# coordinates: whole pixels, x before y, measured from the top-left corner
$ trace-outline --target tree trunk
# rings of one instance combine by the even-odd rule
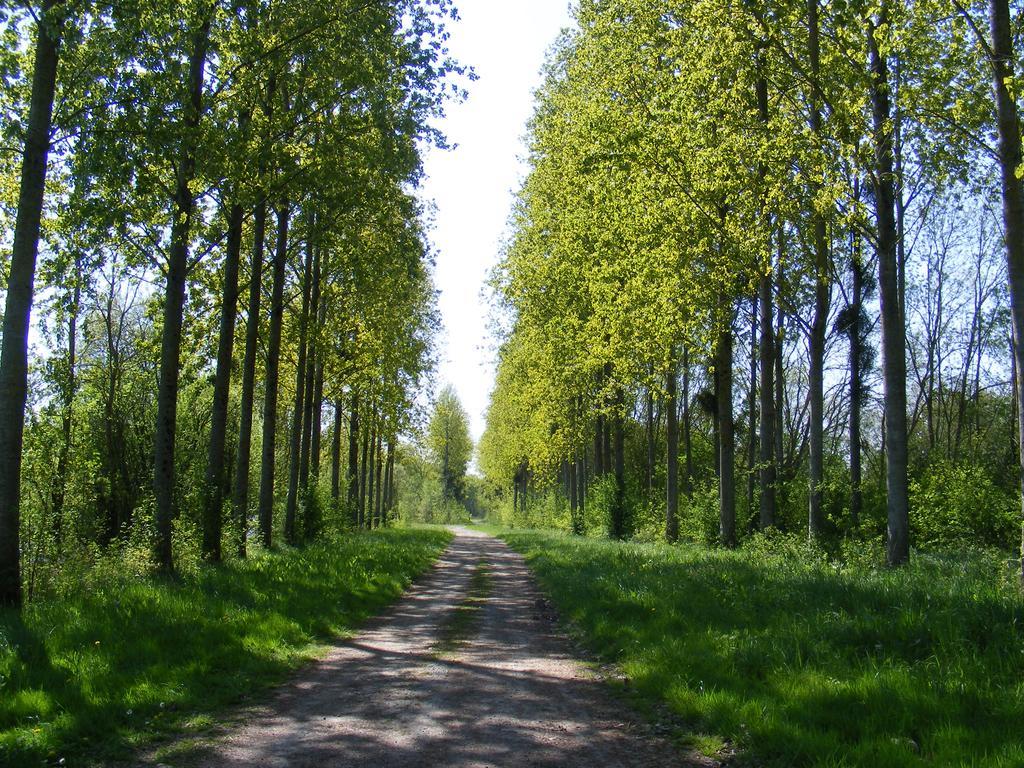
[[[653,504],[654,498],[654,468],[656,448],[655,440],[654,400],[652,391],[649,386],[646,395],[646,427],[647,447],[646,484],[648,504]]]
[[[309,506],[308,494],[312,449],[316,372],[320,354],[318,347],[318,335],[320,292],[320,266],[321,260],[320,247],[315,247],[313,257],[311,299],[308,313],[305,317],[307,354],[303,389],[304,393],[304,404],[303,425],[301,438],[300,459],[299,494],[303,501],[304,507]]]
[[[1024,370],[1024,185],[1018,175],[1022,162],[1021,129],[1016,102],[1009,89],[1012,82],[1014,58],[1011,17],[1007,0],[991,0],[990,19],[994,73],[994,86],[999,138],[998,148],[1002,185],[1003,217],[1006,243],[1013,340],[1013,359],[1018,374],[1015,391],[1022,500],[1024,505],[1024,388],[1021,384],[1024,379],[1018,372]],[[1022,522],[1021,577],[1024,583],[1024,522]]]
[[[20,481],[28,368],[28,340],[48,157],[51,145],[50,134],[59,52],[60,39],[54,26],[50,24],[51,11],[61,3],[50,0],[43,0],[41,23],[37,25],[31,95],[22,162],[18,203],[3,325],[2,348],[0,355],[0,460],[0,606],[20,608],[22,601],[20,565]]]
[[[758,360],[757,338],[758,322],[758,299],[756,295],[751,303],[751,312],[749,374],[747,412],[748,427],[747,436],[747,476],[746,491],[747,513],[751,526],[757,526],[753,516],[755,487],[755,477],[757,461],[757,402]]]
[[[311,446],[310,465],[310,473],[314,488],[318,486],[320,477],[322,442],[323,416],[324,367],[323,352],[318,349],[314,378]]]
[[[825,217],[816,209],[813,214],[813,245],[815,261],[815,305],[809,335],[809,356],[808,391],[810,419],[809,426],[809,484],[808,537],[814,540],[821,535],[823,524],[823,503],[822,488],[824,468],[824,364],[826,331],[829,307],[828,268],[828,239]],[[808,0],[809,54],[811,75],[817,81],[820,76],[820,56],[818,14],[818,0]],[[810,131],[818,138],[821,133],[821,118],[816,95],[812,87],[810,103]],[[816,191],[819,185],[815,182],[811,188]]]
[[[625,474],[624,417],[623,413],[624,405],[624,394],[620,388],[616,391],[615,404],[616,409],[613,425],[613,461],[615,485],[612,512],[612,537],[618,539],[625,539],[630,535],[626,503]]]
[[[264,412],[262,438],[261,479],[259,505],[259,526],[263,545],[267,548],[272,547],[276,441],[281,340],[283,320],[283,296],[287,258],[288,229],[290,212],[288,202],[282,201],[277,211],[277,239],[274,263],[266,370]]]
[[[159,570],[173,572],[172,523],[178,513],[175,495],[175,445],[182,331],[187,278],[189,243],[195,201],[191,186],[195,173],[198,148],[195,143],[202,112],[202,95],[211,21],[208,16],[202,22],[193,39],[189,62],[188,86],[189,97],[188,108],[182,124],[185,137],[177,160],[172,222],[168,255],[164,301],[154,458],[154,482],[156,538],[154,552]]]
[[[341,431],[343,418],[343,414],[340,403],[336,402],[333,407],[334,413],[334,419],[331,450],[331,498],[336,503],[340,498],[340,478],[341,456]]]
[[[672,543],[678,540],[678,504],[679,500],[678,487],[679,432],[677,398],[677,380],[678,372],[673,352],[673,358],[666,376],[666,384],[665,409],[667,418],[666,435],[666,503],[665,536],[667,541]]]
[[[394,438],[388,440],[387,451],[385,486],[386,492],[385,499],[384,526],[388,524],[391,511],[394,509],[395,501],[395,481],[394,477],[395,463],[395,447]]]
[[[378,528],[382,526],[383,522],[383,499],[384,495],[383,476],[383,464],[384,460],[383,451],[383,441],[381,432],[378,430],[376,442],[376,448],[375,452],[376,460],[376,497],[374,509],[375,524]]]
[[[76,275],[73,279],[74,284],[70,306],[68,310],[67,333],[67,352],[66,369],[61,393],[62,425],[62,440],[60,446],[52,499],[52,530],[57,554],[61,552],[63,540],[63,519],[73,435],[73,408],[78,386],[76,373],[77,359],[77,330],[79,310],[81,299],[82,275],[81,257],[77,256],[75,262]]]
[[[690,408],[690,365],[688,349],[684,348],[683,355],[682,421],[683,435],[683,445],[685,453],[685,470],[684,491],[688,499],[692,499],[693,489],[694,467],[692,452],[691,419]]]
[[[873,116],[873,141],[876,167],[873,175],[879,267],[880,309],[881,314],[886,445],[888,534],[887,563],[891,566],[901,565],[909,560],[908,466],[906,394],[905,326],[900,310],[898,277],[897,238],[894,209],[895,201],[888,66],[887,59],[880,54],[875,35],[877,28],[887,26],[887,2],[883,1],[877,20],[868,20],[868,44],[872,83],[870,93]]]
[[[771,274],[763,274],[759,282],[760,304],[759,308],[760,324],[759,342],[760,388],[759,394],[760,416],[759,454],[760,474],[760,497],[759,516],[760,528],[764,530],[776,526],[776,464],[774,452],[775,434],[777,428],[774,395],[775,333],[773,321],[772,288]]]
[[[610,425],[608,417],[605,417],[603,435],[603,461],[605,472],[609,473],[614,471],[613,462],[613,434],[615,427],[614,423]],[[613,368],[609,362],[604,365],[603,378],[606,383],[611,380]],[[605,397],[605,403],[607,404],[609,398]]]
[[[863,284],[864,269],[861,259],[859,235],[854,234],[851,309],[853,326],[849,335],[850,341],[850,395],[851,399],[849,433],[850,470],[851,476],[850,503],[851,525],[855,531],[859,528],[862,505],[861,433],[863,392],[862,374],[863,342],[860,319],[862,310]]]
[[[234,204],[229,209],[227,238],[223,268],[224,280],[212,409],[204,492],[202,555],[207,560],[215,563],[221,560],[222,518],[225,489],[225,455],[233,346],[237,311],[239,265],[243,220],[243,210],[240,204]]]
[[[237,554],[241,557],[246,557],[249,507],[249,492],[256,361],[259,330],[266,223],[266,203],[261,199],[254,210],[254,240],[251,264],[245,351],[243,360],[238,445],[236,455],[234,482],[232,497],[235,521],[238,527]]]
[[[719,296],[720,322],[724,323],[718,335],[715,366],[716,380],[716,399],[718,418],[719,451],[720,459],[719,464],[720,540],[723,546],[732,548],[736,545],[735,510],[735,454],[732,391],[732,367],[733,345],[729,301],[724,294]]]
[[[305,403],[308,397],[305,387],[307,378],[308,332],[310,312],[311,288],[315,257],[315,250],[311,240],[307,240],[305,265],[303,273],[302,290],[302,305],[299,320],[299,338],[298,361],[296,369],[295,391],[290,438],[289,463],[289,481],[285,513],[284,536],[286,543],[293,545],[297,542],[296,517],[300,476]]]
[[[361,528],[365,526],[366,520],[367,490],[367,478],[369,454],[370,423],[363,426],[362,445],[360,468],[360,482],[359,495],[358,518],[357,524]]]
[[[360,420],[359,415],[359,394],[353,390],[351,397],[351,405],[348,440],[347,496],[350,520],[356,528],[359,524],[358,506],[359,500],[359,490],[360,486],[358,472]]]
[[[375,416],[369,435],[368,447],[369,453],[365,455],[365,459],[367,478],[365,525],[370,530],[375,526],[374,510],[375,506],[375,494],[377,489],[375,469],[376,465],[377,443],[377,434],[378,428],[377,419]]]

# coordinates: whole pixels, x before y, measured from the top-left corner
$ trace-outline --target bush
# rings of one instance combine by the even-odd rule
[[[1005,550],[1013,549],[1018,539],[1019,527],[1016,498],[995,484],[984,468],[976,465],[941,462],[928,467],[920,477],[911,483],[910,490],[912,540],[921,547],[945,548],[984,545]]]

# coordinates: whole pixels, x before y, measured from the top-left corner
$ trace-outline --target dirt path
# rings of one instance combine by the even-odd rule
[[[338,645],[329,655],[271,697],[262,707],[245,711],[239,725],[211,743],[190,748],[173,763],[187,765],[333,768],[337,766],[399,767],[568,766],[604,767],[691,766],[700,764],[624,717],[623,706],[610,699],[604,685],[572,658],[570,645],[559,632],[521,556],[498,539],[467,529],[456,529],[456,536],[433,570],[392,608],[352,640]]]

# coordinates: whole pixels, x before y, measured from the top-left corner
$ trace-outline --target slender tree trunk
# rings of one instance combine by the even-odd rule
[[[604,441],[603,448],[603,462],[606,474],[614,472],[613,457],[613,445],[615,424],[609,424],[609,418],[606,417],[604,423],[603,437]],[[604,367],[603,377],[605,382],[611,381],[613,369],[611,363],[606,363]],[[605,402],[606,404],[610,401],[606,396]]]
[[[195,33],[189,58],[188,90],[190,102],[182,125],[185,135],[177,162],[173,208],[174,214],[169,244],[164,302],[154,459],[154,481],[156,538],[154,550],[158,567],[165,572],[173,572],[172,522],[177,516],[175,493],[175,444],[181,344],[188,263],[189,244],[195,201],[191,186],[194,179],[198,149],[195,138],[202,114],[202,95],[211,21],[208,15]]]
[[[306,340],[307,354],[303,389],[304,393],[304,409],[300,453],[299,495],[302,500],[307,515],[313,511],[306,509],[309,505],[308,493],[312,450],[314,406],[316,397],[314,391],[319,354],[318,337],[320,290],[320,247],[315,247],[313,256],[311,297],[309,311],[305,321],[307,325]]]
[[[0,606],[20,608],[22,601],[20,562],[20,481],[28,368],[28,337],[44,196],[60,40],[53,12],[63,4],[52,0],[44,0],[41,10],[41,22],[37,25],[31,95],[22,162],[18,203],[3,325],[2,350],[0,354],[0,456],[4,457],[0,464]]]
[[[364,527],[366,523],[367,493],[367,477],[369,457],[369,445],[372,417],[371,413],[371,422],[363,426],[361,459],[360,466],[360,483],[358,517],[358,527]]]
[[[720,490],[720,541],[724,547],[736,546],[735,507],[735,442],[734,438],[732,374],[733,339],[728,298],[724,294],[718,297],[723,326],[718,335],[715,364],[720,466],[719,486]]]
[[[395,463],[395,448],[394,437],[388,440],[387,448],[386,471],[385,486],[386,490],[384,524],[387,525],[389,521],[390,515],[395,505],[395,481],[394,477]]]
[[[281,340],[283,320],[283,296],[287,258],[288,231],[290,210],[288,202],[282,201],[277,211],[277,236],[276,251],[273,266],[273,277],[265,383],[265,398],[262,436],[261,479],[258,518],[261,538],[266,549],[272,547],[276,441]]]
[[[692,451],[691,419],[690,406],[690,371],[689,350],[684,347],[682,355],[682,390],[681,394],[683,450],[685,454],[685,471],[683,488],[687,499],[692,499],[693,490],[694,466]]]
[[[784,335],[784,319],[782,306],[777,306],[777,313],[775,352],[775,411],[776,415],[775,434],[776,508],[782,508],[785,504],[784,488],[781,483],[785,476],[784,469],[784,429],[785,425],[784,396],[785,381],[783,363]],[[778,271],[779,275],[778,284],[783,285],[782,266],[784,262],[784,233],[780,226],[780,233]]]
[[[238,279],[243,221],[243,210],[240,204],[234,204],[229,209],[227,238],[223,268],[224,280],[212,409],[204,492],[202,553],[205,560],[216,563],[221,560],[223,502],[226,489],[225,456],[232,359],[238,296]]]
[[[73,280],[74,284],[70,306],[68,310],[67,333],[67,351],[66,370],[62,390],[62,427],[61,431],[62,439],[59,451],[53,494],[53,514],[52,529],[56,551],[59,555],[63,542],[63,527],[64,509],[69,470],[69,461],[72,448],[73,434],[73,408],[78,386],[76,373],[77,359],[77,330],[79,310],[81,300],[82,272],[81,257],[77,256],[75,262],[76,274]]]
[[[239,432],[232,497],[235,521],[238,527],[237,554],[241,557],[246,557],[249,516],[249,492],[256,361],[259,330],[266,223],[266,203],[262,199],[256,205],[254,213],[254,243],[251,263],[245,350],[242,371],[242,390],[240,404]]]
[[[760,322],[760,347],[759,351],[760,383],[759,399],[760,411],[759,461],[760,467],[760,495],[759,520],[762,531],[776,525],[776,462],[774,452],[775,433],[777,429],[774,396],[775,332],[773,325],[772,284],[770,273],[761,277],[759,282],[760,304],[759,308]]]
[[[998,147],[1002,186],[1003,218],[1006,243],[1013,341],[1013,361],[1017,373],[1015,389],[1018,455],[1020,461],[1022,501],[1024,505],[1024,388],[1021,383],[1024,379],[1020,374],[1024,367],[1024,185],[1017,173],[1022,163],[1021,128],[1016,102],[1009,89],[1014,75],[1014,58],[1011,16],[1007,0],[990,0],[990,19],[994,74],[994,88],[999,138]],[[1024,522],[1022,522],[1021,577],[1024,584]]]
[[[595,465],[595,476],[600,477],[605,473],[604,461],[604,453],[603,449],[604,443],[604,415],[598,414],[595,420],[595,439],[594,443]]]
[[[377,456],[377,437],[378,424],[375,416],[370,432],[368,446],[369,452],[366,458],[367,485],[366,500],[365,524],[367,528],[372,529],[375,524],[374,510],[375,506],[375,494],[377,489],[375,468]]]
[[[302,286],[302,306],[299,321],[300,332],[299,337],[298,362],[296,368],[295,391],[290,438],[289,463],[289,481],[285,513],[284,536],[286,543],[293,545],[297,542],[296,519],[299,487],[305,403],[308,397],[305,387],[307,376],[308,338],[312,277],[314,268],[315,250],[310,235],[306,247],[306,255]]]
[[[884,406],[886,441],[888,537],[887,561],[890,566],[901,565],[909,560],[908,467],[906,392],[905,327],[900,309],[898,276],[897,239],[894,209],[895,201],[888,62],[880,53],[875,34],[878,29],[887,25],[887,1],[883,0],[877,20],[869,20],[867,34],[872,82],[870,94],[873,116],[873,139],[876,167],[873,175],[876,218],[878,229],[878,250],[884,386],[885,390]]]
[[[568,491],[570,510],[570,518],[571,532],[575,535],[579,535],[578,502],[578,480],[576,468],[576,459],[574,456],[570,461],[566,468],[567,479],[568,483]]]
[[[350,518],[353,526],[358,527],[359,523],[359,490],[360,486],[358,473],[359,465],[359,438],[360,428],[359,409],[360,409],[358,392],[353,391],[351,397],[351,407],[349,425],[348,448],[347,487],[347,500]]]
[[[747,477],[746,490],[747,512],[752,526],[757,526],[757,521],[753,518],[755,486],[755,475],[757,471],[757,415],[758,343],[757,333],[758,327],[758,296],[751,301],[751,314],[749,372],[747,415],[748,422],[747,443]]]
[[[384,495],[383,476],[383,465],[384,461],[383,450],[383,441],[381,432],[378,430],[376,438],[376,448],[375,452],[376,464],[376,496],[374,510],[375,523],[376,527],[381,527],[383,523],[383,499]]]
[[[336,503],[340,498],[341,441],[341,433],[343,418],[343,413],[340,402],[336,402],[333,407],[334,413],[334,419],[331,450],[331,498]]]
[[[813,245],[815,260],[815,302],[809,337],[809,356],[808,391],[810,419],[809,426],[809,485],[808,536],[814,540],[821,535],[824,520],[822,487],[824,470],[824,363],[826,334],[829,306],[828,267],[828,238],[825,216],[815,209],[813,216]],[[808,0],[809,53],[811,75],[817,81],[820,77],[820,54],[818,12],[818,0]],[[810,127],[814,136],[821,136],[821,119],[816,93],[811,88]],[[816,190],[818,186],[816,182],[811,188]]]
[[[320,477],[322,442],[324,390],[324,356],[322,352],[318,351],[314,380],[313,393],[313,410],[311,444],[310,469],[311,478],[315,488],[319,483]]]
[[[666,507],[665,536],[667,541],[671,543],[678,540],[678,511],[679,495],[678,480],[679,458],[679,434],[677,392],[677,382],[678,372],[673,350],[672,362],[666,374],[666,386],[665,407],[667,419],[666,434]]]
[[[850,341],[850,390],[851,404],[850,409],[849,442],[851,482],[850,499],[851,525],[855,531],[859,528],[862,504],[861,434],[863,390],[861,361],[863,357],[862,347],[863,343],[860,320],[862,308],[864,266],[861,262],[860,237],[854,233],[851,307],[853,326],[849,335]]]
[[[653,504],[654,498],[654,471],[656,447],[655,442],[654,400],[652,391],[649,386],[646,395],[646,412],[647,452],[646,483],[648,504]]]

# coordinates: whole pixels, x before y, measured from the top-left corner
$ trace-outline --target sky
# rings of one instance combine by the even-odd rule
[[[470,417],[472,436],[478,440],[484,428],[484,416],[494,378],[494,343],[487,334],[489,312],[483,288],[489,272],[498,259],[515,191],[525,172],[523,139],[533,107],[533,91],[539,86],[545,53],[563,28],[571,25],[568,0],[521,0],[512,4],[493,0],[457,0],[461,20],[451,26],[450,52],[462,63],[473,67],[480,79],[468,85],[469,97],[464,103],[449,106],[446,118],[438,124],[456,149],[445,151],[430,149],[425,156],[426,181],[422,195],[436,204],[435,225],[429,236],[437,252],[435,280],[440,293],[439,306],[444,325],[440,348],[439,384],[452,383]]]

